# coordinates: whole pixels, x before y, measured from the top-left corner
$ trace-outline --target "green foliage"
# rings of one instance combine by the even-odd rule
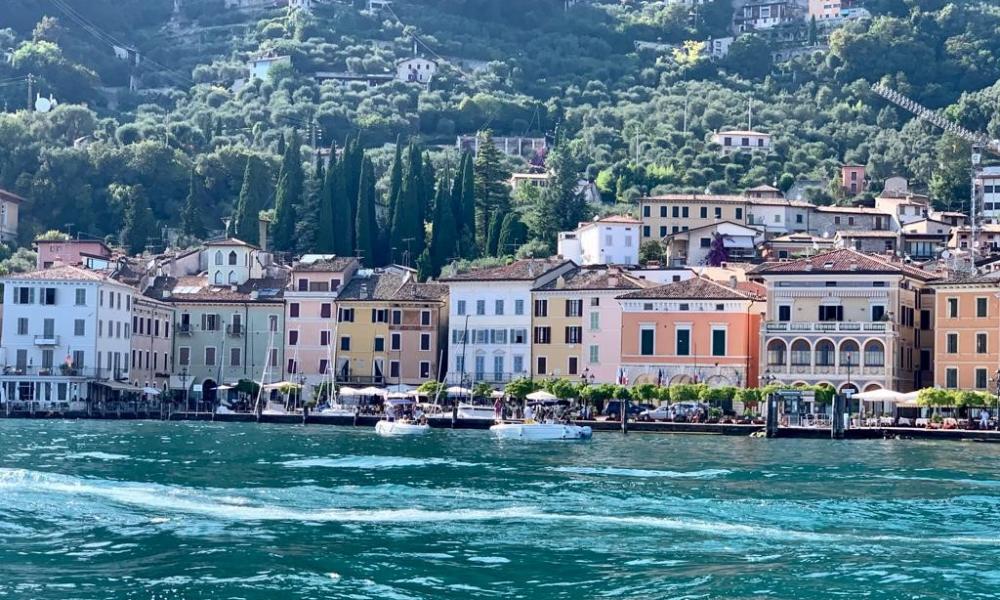
[[[554,378],[545,382],[544,387],[547,391],[551,393],[560,399],[573,399],[578,397],[580,389],[576,381],[566,378]]]
[[[182,231],[187,235],[197,239],[203,239],[205,235],[205,229],[203,213],[203,207],[207,204],[208,199],[203,180],[193,167],[191,170],[189,191],[186,200],[184,210],[181,216]]]
[[[440,272],[442,267],[457,256],[458,250],[457,228],[454,219],[454,214],[446,181],[442,178],[438,183],[437,193],[434,205],[434,214],[431,231],[431,238],[428,258],[429,262],[430,275],[436,277]]]
[[[489,242],[490,224],[494,214],[499,213],[504,214],[510,209],[510,193],[507,183],[511,175],[504,165],[504,157],[493,141],[492,132],[487,130],[479,134],[478,149],[473,165],[474,175],[474,190],[476,214],[475,219],[475,234],[480,243],[482,253],[495,256],[495,249],[490,253]]]
[[[275,217],[273,237],[273,249],[280,251],[291,251],[295,249],[295,227],[297,211],[302,201],[304,189],[304,176],[301,153],[302,143],[296,130],[287,142],[278,179],[275,198]]]
[[[356,249],[366,264],[373,265],[375,254],[375,244],[378,237],[375,202],[376,196],[374,167],[369,157],[365,157],[362,167],[362,172],[359,187],[359,195],[357,209],[355,233]]]
[[[529,394],[539,389],[538,383],[528,378],[518,378],[507,383],[504,389],[505,393],[512,398],[523,400]]]
[[[641,264],[646,264],[652,262],[662,263],[664,259],[665,255],[663,246],[661,242],[657,240],[647,240],[640,245],[639,252],[639,260]]]
[[[509,256],[527,241],[527,228],[521,221],[517,213],[512,211],[506,214],[503,218],[497,243],[496,256]]]
[[[154,240],[156,236],[156,225],[142,186],[115,186],[111,191],[116,200],[125,206],[124,224],[120,237],[120,242],[131,255],[141,254],[146,249],[146,245]]]
[[[672,403],[681,402],[691,402],[698,401],[701,397],[703,392],[709,388],[704,384],[677,384],[670,386],[670,400]]]
[[[699,400],[706,403],[717,404],[724,402],[732,401],[736,394],[737,388],[730,386],[708,387],[707,386],[699,391]]]
[[[493,387],[489,384],[484,382],[479,382],[474,385],[473,390],[473,396],[480,398],[489,398],[493,391]]]
[[[259,213],[267,208],[271,183],[264,164],[258,157],[251,155],[248,159],[238,202],[233,217],[231,229],[233,236],[251,244],[259,244]]]

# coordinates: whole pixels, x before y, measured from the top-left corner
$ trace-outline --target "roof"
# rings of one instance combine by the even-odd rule
[[[728,220],[723,220],[687,230],[670,233],[662,239],[672,238],[678,236],[685,235],[706,229],[710,229],[717,228],[722,225],[731,225],[747,231],[756,237],[762,233],[759,230],[749,226]]]
[[[581,225],[593,224],[598,223],[641,224],[642,221],[626,215],[611,215],[588,222],[581,223]]]
[[[861,230],[857,231],[839,231],[835,234],[842,238],[894,238],[899,237],[897,233],[890,231],[878,231],[874,230],[870,231],[866,230]]]
[[[968,218],[968,215],[962,212],[958,211],[935,211],[934,214],[936,215],[957,217]]]
[[[770,244],[777,243],[827,243],[832,244],[833,240],[830,238],[825,238],[802,232],[795,232],[776,237],[764,242]]]
[[[357,301],[388,300],[392,299],[407,280],[407,276],[395,271],[377,271],[357,275],[350,280],[338,296],[338,301]]]
[[[501,266],[481,268],[440,278],[441,282],[482,281],[532,281],[566,264],[573,264],[569,260],[554,258],[544,259],[525,259],[516,261],[507,265]]]
[[[336,257],[332,256],[319,258],[315,260],[297,262],[293,266],[293,272],[343,272],[356,264],[359,260],[354,257]]]
[[[903,274],[920,279],[927,280],[936,279],[938,276],[907,264],[893,262],[874,255],[862,253],[850,248],[844,248],[821,253],[815,255],[782,262],[769,262],[757,266],[750,272],[763,275],[779,274]]]
[[[45,269],[28,272],[8,275],[3,280],[18,281],[81,281],[104,282],[110,281],[109,275],[104,273],[69,265],[60,265]]]
[[[429,301],[442,302],[448,299],[449,289],[447,285],[434,283],[427,283],[407,282],[400,287],[393,296],[392,300],[403,301]]]
[[[985,274],[975,273],[953,272],[946,278],[936,282],[932,285],[939,286],[970,285],[995,285],[1000,284],[1000,271],[994,271]]]
[[[748,292],[741,291],[715,282],[705,278],[697,276],[686,280],[655,287],[643,289],[621,295],[618,299],[635,300],[671,300],[675,299],[682,300],[686,299],[695,300],[705,299],[716,300],[756,300],[757,298]]]
[[[640,198],[640,202],[669,202],[674,201],[703,202],[729,202],[748,203],[750,199],[742,195],[724,195],[702,194],[665,194]]]
[[[762,184],[747,189],[746,192],[753,191],[779,192],[780,192],[780,189],[766,184]]]
[[[257,248],[257,246],[235,238],[227,238],[223,239],[211,241],[205,243],[205,247],[224,246],[239,246],[244,247]]]
[[[844,213],[855,214],[872,214],[888,216],[890,214],[885,211],[870,207],[858,207],[836,206],[816,206],[816,210],[819,212]]]
[[[6,190],[0,188],[0,200],[18,203],[19,204],[26,200],[22,197]]]
[[[749,135],[768,136],[771,134],[750,130],[725,130],[716,132],[719,135],[727,134],[736,135]]]
[[[537,288],[532,291],[594,290],[630,290],[644,288],[644,282],[628,273],[616,268],[610,268],[603,266],[591,266],[578,268]]]
[[[265,303],[282,301],[287,281],[287,277],[270,277],[250,280],[239,286],[209,284],[208,275],[198,275],[194,276],[170,277],[165,276],[157,277],[146,294],[152,298],[172,302],[210,302]]]

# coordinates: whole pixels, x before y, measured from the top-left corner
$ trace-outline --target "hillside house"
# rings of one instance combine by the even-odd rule
[[[277,56],[273,55],[269,55],[252,59],[249,63],[248,67],[251,79],[266,79],[272,68],[277,65],[285,65],[292,66],[291,57],[287,55],[283,55]]]
[[[736,152],[768,152],[771,144],[771,138],[770,134],[757,131],[747,130],[725,130],[716,132],[712,135],[711,142],[720,146],[722,155],[727,155]]]
[[[426,85],[430,83],[433,77],[437,73],[438,66],[436,62],[422,57],[414,57],[396,62],[396,80],[406,83],[418,83]]]
[[[867,189],[866,172],[864,165],[854,164],[845,164],[840,167],[840,186],[846,195],[853,196],[857,195]]]
[[[580,224],[576,230],[569,232],[560,232],[558,238],[558,251],[559,255],[579,265],[613,264],[618,265],[638,265],[639,240],[641,221],[627,216],[609,216]]]
[[[495,136],[492,139],[495,146],[506,155],[530,159],[546,151],[549,145],[545,137],[537,138],[515,136],[509,137]],[[461,152],[469,151],[477,155],[479,147],[480,139],[475,135],[459,135],[456,141],[456,148]]]
[[[19,214],[20,205],[25,201],[22,197],[2,189],[0,189],[0,242],[6,243],[16,241],[18,232]]]
[[[739,8],[734,20],[735,24],[739,32],[747,32],[768,29],[792,20],[794,13],[794,6],[789,2],[781,0],[750,1]]]

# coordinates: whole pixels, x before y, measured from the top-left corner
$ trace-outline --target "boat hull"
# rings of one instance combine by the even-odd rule
[[[380,435],[388,436],[423,435],[430,431],[430,426],[425,424],[407,423],[382,420],[376,423],[375,428],[376,433]]]
[[[505,423],[492,426],[489,430],[499,439],[542,440],[570,440],[589,439],[592,435],[592,428],[585,426],[554,424],[527,424]]]

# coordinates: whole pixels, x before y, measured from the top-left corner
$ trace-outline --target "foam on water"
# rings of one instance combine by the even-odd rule
[[[611,467],[557,467],[550,469],[558,472],[588,475],[601,475],[626,477],[647,478],[694,479],[712,479],[729,475],[732,471],[724,469],[706,469],[694,471],[682,471],[635,469]]]
[[[88,458],[106,461],[123,460],[128,460],[130,457],[126,455],[96,451],[92,451],[90,452],[82,452],[66,455],[66,458],[75,459],[86,459]]]
[[[291,460],[278,463],[283,466],[291,468],[319,468],[371,470],[436,466],[470,467],[478,466],[474,463],[438,458],[415,459],[406,457],[388,456],[346,456],[337,458],[319,457]]]

